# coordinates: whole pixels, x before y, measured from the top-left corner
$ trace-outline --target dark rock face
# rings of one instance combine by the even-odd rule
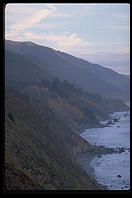
[[[113,120],[113,122],[118,122],[119,120],[120,119],[115,117]]]
[[[115,149],[114,147],[115,152],[120,153],[124,152],[128,149],[124,147],[116,147]]]

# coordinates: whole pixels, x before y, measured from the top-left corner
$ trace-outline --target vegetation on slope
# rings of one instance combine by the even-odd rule
[[[34,97],[42,102],[46,101],[48,106],[49,105],[54,112],[65,121],[73,128],[78,128],[83,126],[92,127],[98,127],[102,126],[99,121],[102,119],[106,118],[106,115],[111,112],[116,111],[128,110],[128,108],[122,101],[114,99],[108,99],[101,96],[101,94],[91,93],[83,91],[81,88],[77,87],[73,84],[66,81],[67,80],[61,81],[58,79],[52,79],[54,80],[50,81],[47,79],[43,80],[42,79],[42,83],[35,83],[35,82],[26,87],[23,91]]]
[[[64,124],[62,125],[60,120],[60,126],[56,129],[51,128],[57,120],[54,116],[54,114],[51,110],[46,108],[44,105],[30,97],[25,94],[21,94],[15,90],[7,88],[6,90],[5,133],[5,147],[6,179],[5,183],[7,189],[15,190],[17,189],[21,190],[42,189],[40,190],[49,189],[69,190],[94,189],[100,189],[96,182],[92,182],[85,173],[81,169],[79,165],[75,159],[72,155],[75,151],[76,153],[90,148],[90,145],[85,142],[81,137],[69,130],[67,132],[64,130],[68,129]],[[48,124],[47,118],[53,124]]]
[[[122,101],[113,99],[108,99],[101,96],[101,94],[91,93],[83,91],[81,88],[77,87],[73,84],[66,81],[67,80],[61,81],[57,78],[52,80],[44,79],[40,82],[24,83],[15,81],[7,80],[7,85],[21,91],[24,92],[45,104],[48,107],[50,107],[57,117],[61,118],[61,120],[74,129],[78,129],[84,127],[101,127],[100,121],[101,119],[105,119],[109,112],[117,111],[128,110],[128,108]]]

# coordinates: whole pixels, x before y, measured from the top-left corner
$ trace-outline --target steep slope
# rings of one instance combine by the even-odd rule
[[[39,80],[44,78],[45,77],[52,78],[50,74],[43,69],[45,68],[40,68],[40,67],[24,57],[24,56],[19,55],[7,50],[5,50],[5,74],[6,78],[8,78],[12,80],[15,80],[25,82],[39,81]]]
[[[100,120],[108,118],[107,117],[108,113],[111,113],[115,111],[119,111],[128,110],[128,107],[120,100],[111,99],[107,99],[97,94],[93,94],[86,92],[72,84],[66,81],[61,81],[58,79],[54,79],[50,81],[46,79],[44,80],[43,78],[42,82],[22,83],[22,82],[7,80],[6,83],[8,86],[16,89],[33,97],[43,103],[53,111],[57,117],[61,118],[65,124],[75,130],[79,130],[85,127],[100,127],[102,126],[100,122]]]
[[[100,76],[103,81],[106,82],[112,86],[114,86],[114,89],[115,87],[118,92],[119,90],[123,93],[122,94],[130,96],[129,95],[130,89],[129,91],[130,85],[129,76],[121,74],[120,74],[116,72],[111,69],[103,67],[102,66],[97,64],[93,64],[89,62],[82,59],[80,59],[78,58],[65,53],[63,53],[63,56],[72,61],[74,61],[74,63],[82,65],[89,68],[87,69],[92,72],[96,77],[98,77]],[[127,76],[127,81],[126,79]]]
[[[43,190],[47,189],[60,190],[79,190],[84,189],[86,190],[99,189],[99,187],[95,181],[91,181],[86,174],[80,167],[76,160],[72,155],[73,152],[77,153],[81,151],[86,151],[92,147],[84,140],[81,137],[74,133],[62,123],[59,119],[55,117],[53,112],[43,104],[26,95],[27,94],[22,94],[15,90],[8,88],[6,89],[5,112],[5,162],[6,168],[5,172],[6,176],[5,185],[8,190],[17,190],[15,189],[24,190],[29,190],[34,189]],[[54,123],[57,129],[53,129]]]
[[[100,93],[104,96],[110,97],[113,98],[120,98],[124,100],[129,100],[130,84],[130,83],[129,79],[125,76],[113,71],[113,70],[106,68],[96,64],[93,64],[89,62],[79,58],[72,56],[68,54],[57,51],[51,48],[46,47],[35,44],[31,42],[15,42],[7,40],[5,43],[5,47],[9,50],[22,55],[39,66],[41,68],[45,68],[45,70],[51,74],[52,74],[52,76],[60,78],[62,80],[66,80],[74,83],[78,86],[87,91],[92,92]]]

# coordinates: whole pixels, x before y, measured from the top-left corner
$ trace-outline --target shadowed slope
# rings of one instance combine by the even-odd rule
[[[41,68],[44,68],[45,71],[49,72],[52,76],[60,78],[62,80],[66,80],[74,83],[78,86],[87,91],[100,93],[104,96],[115,98],[120,98],[124,100],[129,100],[130,86],[130,82],[128,78],[124,75],[118,73],[110,69],[101,66],[97,64],[93,64],[89,62],[84,60],[59,51],[54,50],[54,49],[38,45],[34,43],[26,42],[16,42],[7,40],[5,44],[6,48],[7,49],[18,54],[20,54],[31,61],[36,64]]]

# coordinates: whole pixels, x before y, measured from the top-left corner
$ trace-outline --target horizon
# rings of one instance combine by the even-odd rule
[[[130,5],[127,3],[119,4],[115,3],[111,4],[92,3],[72,4],[64,3],[58,4],[48,3],[38,3],[34,4],[24,3],[19,3],[10,4],[10,3],[6,5],[5,12],[5,39],[17,42],[32,42],[36,44],[54,49],[71,55],[95,64],[98,64],[102,66],[113,70],[121,74],[130,75],[130,9]]]

